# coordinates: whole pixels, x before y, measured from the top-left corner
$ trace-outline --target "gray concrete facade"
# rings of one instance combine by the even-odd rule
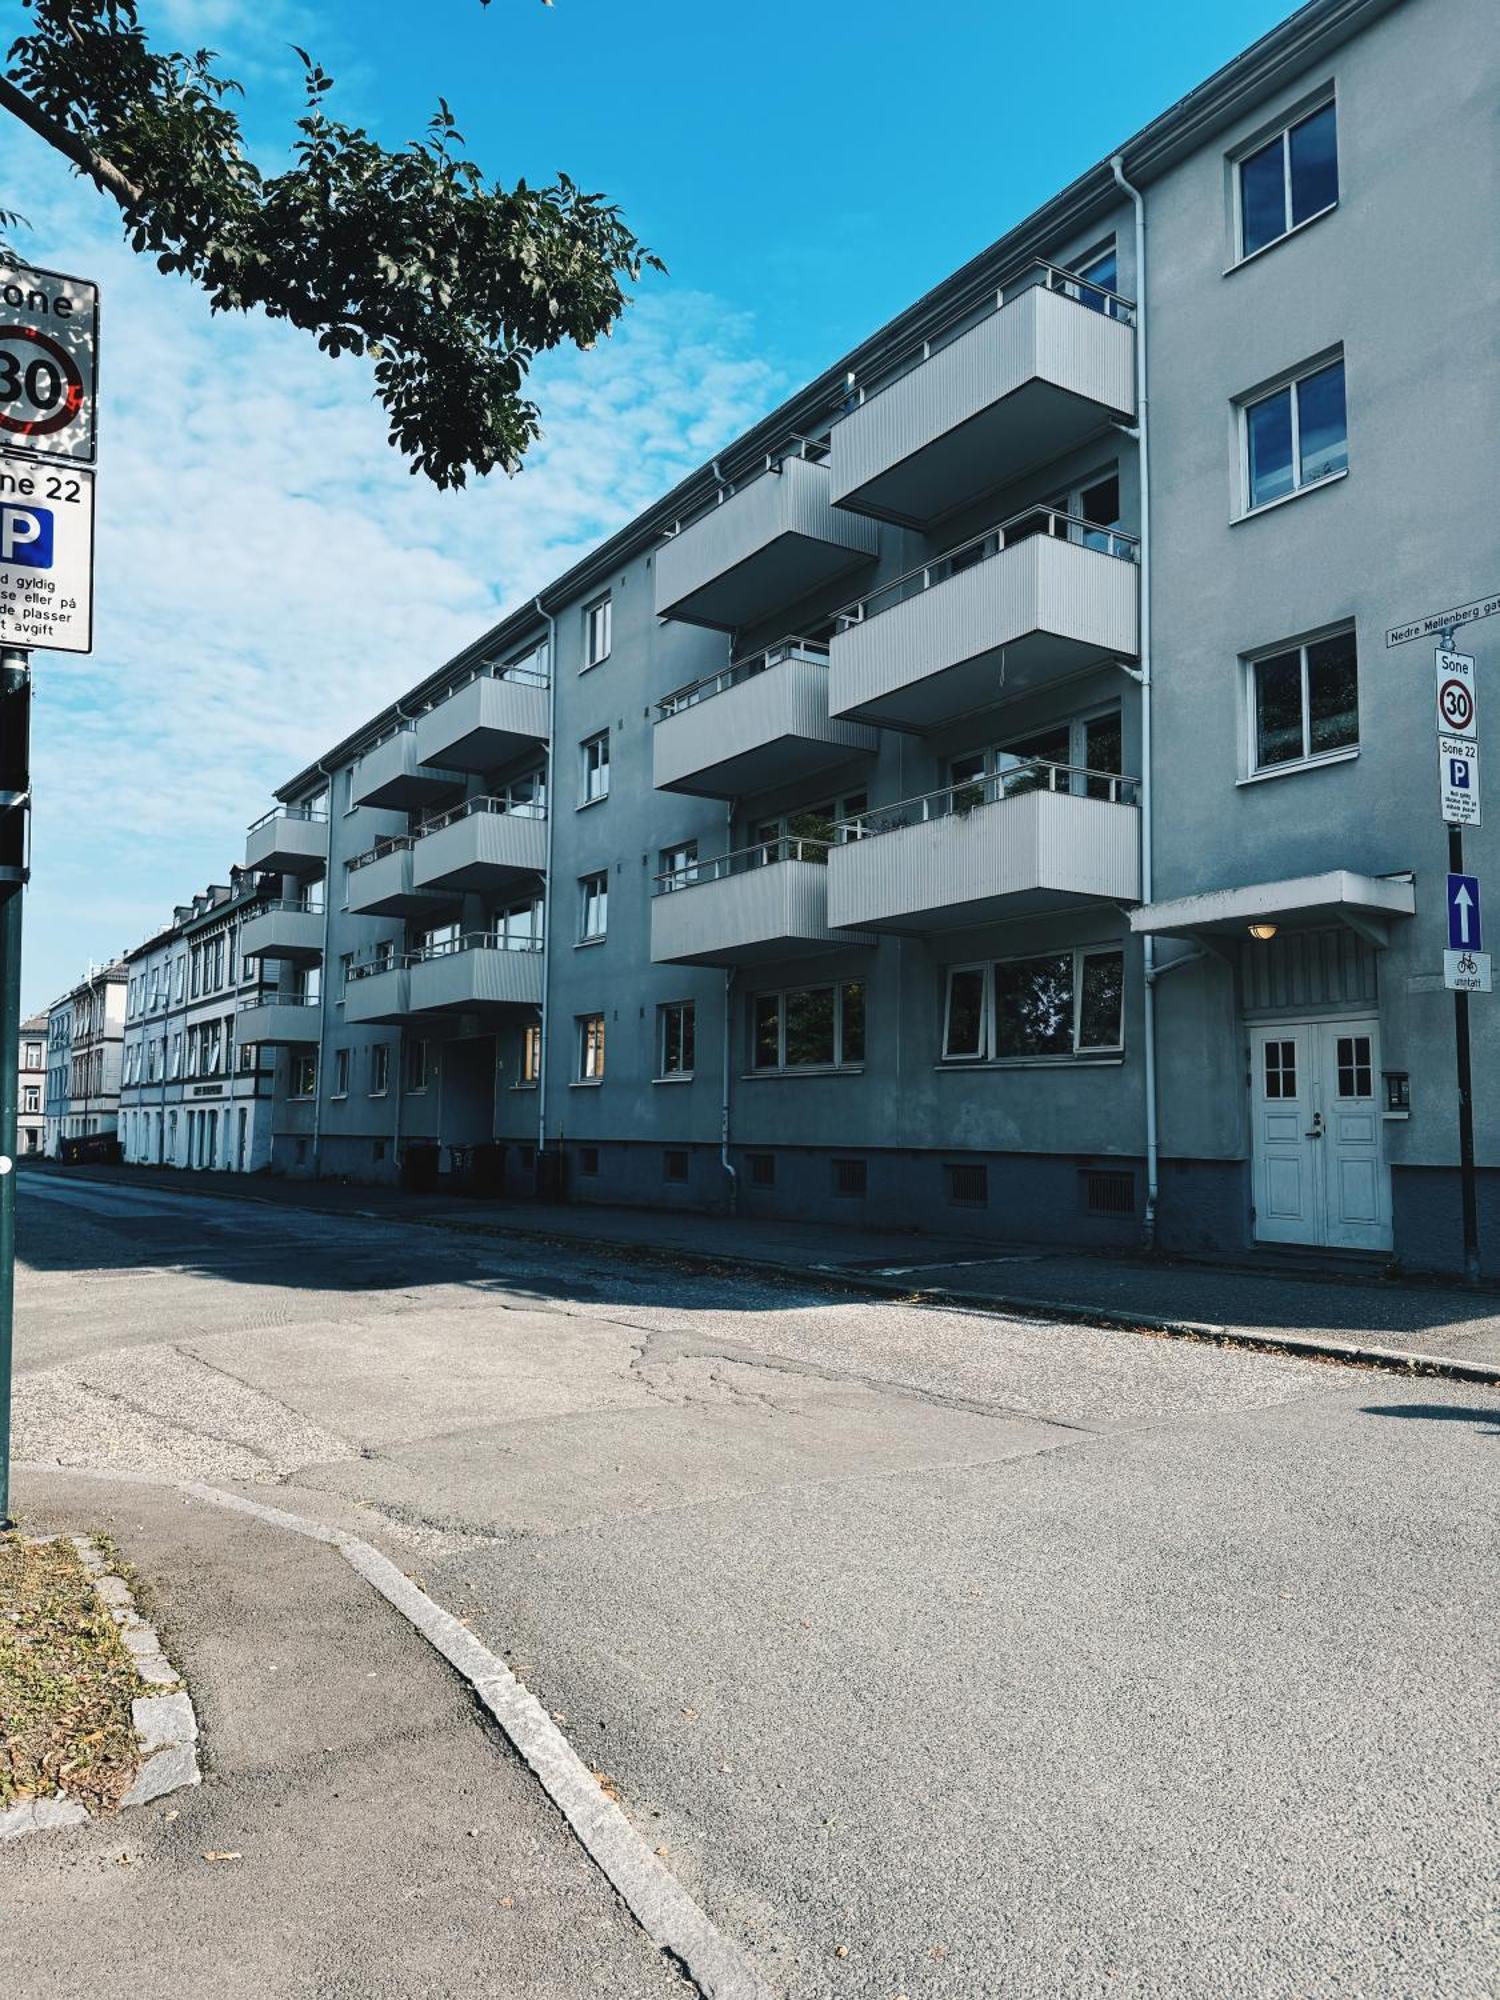
[[[953,276],[482,639],[292,779],[247,843],[246,864],[326,884],[320,982],[315,938],[281,939],[276,1001],[256,1018],[276,1057],[275,1167],[365,1180],[480,1170],[480,1183],[592,1197],[1108,1245],[1139,1240],[1150,1218],[1163,1245],[1233,1252],[1272,1242],[1453,1265],[1457,1230],[1456,1117],[1431,633],[1388,647],[1386,630],[1500,592],[1500,551],[1481,466],[1499,416],[1500,247],[1490,219],[1497,69],[1488,0],[1315,0],[1121,150]],[[1480,1083],[1477,1138],[1486,1214],[1500,1201],[1500,1101]],[[1496,1071],[1495,999],[1474,998],[1476,1078]],[[1152,967],[1158,1158],[1150,1151],[1147,966]],[[1500,623],[1459,633],[1484,672]],[[1494,833],[1470,830],[1466,861],[1483,874]]]

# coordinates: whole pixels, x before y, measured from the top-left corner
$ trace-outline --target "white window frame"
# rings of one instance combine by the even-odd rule
[[[581,945],[600,943],[607,937],[608,925],[609,871],[605,869],[579,877],[579,934],[577,942]]]
[[[580,741],[580,752],[583,795],[579,809],[599,803],[610,795],[611,755],[610,730],[604,729]],[[591,790],[591,778],[600,775],[603,779],[602,789]]]
[[[669,1017],[678,1016],[693,1020],[694,1064],[696,1060],[696,1004],[692,999],[661,1002],[657,1008],[656,1080],[662,1082],[690,1081],[694,1074],[694,1065],[686,1065],[673,1069],[667,1068],[667,1030]],[[680,1050],[685,1039],[679,1026],[678,1043]]]
[[[584,663],[580,671],[587,672],[609,658],[612,646],[612,594],[606,592],[584,605],[582,611],[584,635]]]
[[[529,1023],[522,1028],[518,1076],[514,1088],[523,1089],[538,1088],[542,1053],[542,1031],[539,1023]]]
[[[850,987],[860,987],[864,995],[866,1044],[869,1030],[869,981],[860,979],[814,981],[796,987],[764,990],[750,994],[746,1014],[748,1074],[753,1077],[790,1077],[839,1073],[861,1073],[867,1057],[847,1058],[844,1050],[846,994]],[[788,1065],[786,1057],[788,999],[796,995],[831,990],[835,996],[833,1016],[833,1061],[829,1063]],[[757,1064],[757,1010],[762,1002],[773,999],[777,1002],[777,1061],[774,1066]]]
[[[1356,621],[1341,621],[1335,625],[1263,647],[1242,657],[1242,681],[1245,733],[1245,782],[1255,782],[1356,758],[1360,752],[1359,655]],[[1352,743],[1316,753],[1310,750],[1310,722],[1308,648],[1347,633],[1355,642],[1356,700],[1356,735]],[[1257,670],[1265,662],[1296,650],[1300,659],[1300,695],[1303,750],[1301,757],[1263,766],[1258,762],[1257,697]]]
[[[577,1041],[575,1082],[581,1086],[594,1086],[602,1084],[607,1074],[607,1049],[608,1039],[605,1015],[601,1011],[575,1016]],[[598,1029],[596,1058],[591,1031],[596,1023]],[[597,1060],[597,1067],[590,1066]]]
[[[1345,352],[1341,347],[1298,365],[1269,384],[1237,398],[1235,407],[1239,457],[1239,520],[1254,517],[1348,476],[1349,462],[1348,380]],[[1344,374],[1345,426],[1345,464],[1304,482],[1301,475],[1300,408],[1299,385],[1337,364]],[[1289,391],[1291,422],[1291,469],[1294,482],[1288,492],[1257,503],[1252,497],[1249,411]]]
[[[697,839],[693,839],[662,848],[658,857],[658,887],[662,893],[672,893],[688,886],[697,881],[699,860]]]
[[[1121,941],[1011,954],[999,959],[956,963],[946,968],[941,1021],[939,1068],[1047,1066],[1123,1057],[1125,1043],[1124,945]],[[1073,957],[1071,1049],[1061,1054],[997,1055],[996,966],[1023,963],[1039,958],[1060,957],[1069,951]],[[1122,958],[1122,983],[1119,1040],[1112,1044],[1079,1044],[1085,981],[1084,968],[1087,958],[1109,955]],[[983,976],[979,1051],[951,1054],[947,1051],[954,976],[977,972]]]
[[[1232,214],[1234,268],[1260,257],[1340,207],[1343,194],[1343,162],[1337,94],[1331,87],[1296,108],[1275,125],[1235,149],[1228,158],[1231,181],[1230,194]],[[1335,115],[1335,158],[1338,189],[1333,201],[1297,222],[1292,221],[1292,198],[1290,145],[1290,132],[1331,106]],[[1283,206],[1286,228],[1255,249],[1247,251],[1245,247],[1242,167],[1247,161],[1279,140],[1282,152]]]
[[[367,1093],[371,1098],[385,1097],[389,1092],[390,1043],[380,1042],[370,1045],[370,1085]],[[380,1076],[377,1082],[377,1070]]]
[[[428,1073],[430,1058],[430,1042],[425,1038],[414,1038],[406,1044],[404,1068],[404,1095],[414,1095],[425,1094],[428,1088]],[[414,1083],[410,1080],[415,1069],[421,1079]],[[421,1054],[420,1064],[415,1059],[419,1050]]]
[[[334,1070],[330,1095],[331,1099],[344,1099],[348,1097],[352,1061],[350,1049],[346,1046],[337,1048],[334,1053]]]

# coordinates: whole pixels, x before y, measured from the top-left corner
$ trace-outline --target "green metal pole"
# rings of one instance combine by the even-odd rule
[[[28,874],[29,756],[31,679],[29,654],[22,650],[0,649],[0,1530],[11,1526],[11,1407],[12,1403],[17,1115],[18,1109],[23,888]]]

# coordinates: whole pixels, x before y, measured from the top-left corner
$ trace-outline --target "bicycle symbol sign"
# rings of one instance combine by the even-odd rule
[[[1438,733],[1470,738],[1477,734],[1477,694],[1474,657],[1438,649],[1436,653],[1436,725]]]

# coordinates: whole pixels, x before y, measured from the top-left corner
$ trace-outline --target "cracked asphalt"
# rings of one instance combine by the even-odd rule
[[[359,1528],[512,1662],[707,1910],[788,2000],[1070,1995],[1496,1995],[1496,1478],[1500,1401],[1485,1392],[1134,1334],[922,1308],[570,1249],[151,1189],[22,1179],[16,1449],[26,1462],[215,1481]]]

